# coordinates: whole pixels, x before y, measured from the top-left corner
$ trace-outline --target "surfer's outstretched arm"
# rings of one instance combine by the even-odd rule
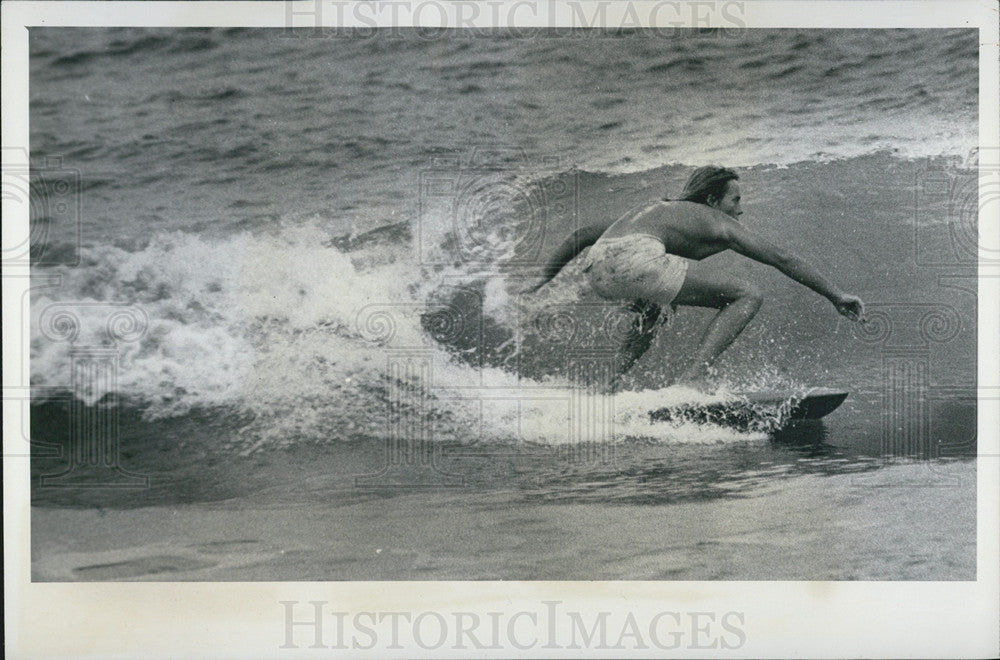
[[[612,223],[590,225],[576,230],[562,243],[547,263],[543,273],[544,277],[543,281],[524,290],[525,293],[535,292],[550,281],[560,272],[562,268],[574,258],[584,249],[594,244]]]
[[[796,255],[754,234],[738,223],[734,221],[726,225],[726,231],[729,248],[754,260],[773,266],[790,278],[808,287],[828,299],[842,315],[856,321],[864,321],[864,305],[860,298],[843,292],[829,281],[813,266]]]

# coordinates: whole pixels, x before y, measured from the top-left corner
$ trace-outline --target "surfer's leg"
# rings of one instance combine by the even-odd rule
[[[638,314],[633,322],[623,348],[623,360],[621,368],[622,373],[627,372],[641,357],[650,347],[658,328],[662,310],[659,305],[642,300],[633,303],[632,310]]]
[[[736,280],[704,274],[695,274],[689,272],[673,304],[714,308],[719,310],[714,319],[710,322],[690,364],[680,376],[679,383],[700,383],[707,375],[709,366],[732,343],[758,311],[762,303],[762,295],[756,287]]]
[[[612,390],[616,390],[622,378],[650,347],[658,329],[662,311],[660,305],[642,300],[636,300],[630,308],[637,314],[632,324],[622,349],[619,369],[611,384]]]
[[[665,306],[670,304],[682,285],[688,265],[686,259],[665,253],[663,243],[655,237],[643,233],[600,240],[591,248],[590,263],[586,270],[590,284],[597,294],[608,300],[633,300],[632,310],[638,314],[627,336],[621,353],[618,373],[610,384],[612,392],[617,390],[622,377],[649,348],[655,336]]]

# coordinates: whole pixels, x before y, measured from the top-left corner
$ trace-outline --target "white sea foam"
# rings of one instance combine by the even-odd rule
[[[177,416],[195,409],[225,408],[252,420],[244,429],[247,446],[260,447],[306,439],[383,435],[391,423],[417,424],[432,438],[469,442],[604,443],[639,436],[663,441],[712,442],[750,437],[731,430],[650,423],[647,412],[678,397],[697,400],[698,394],[676,390],[604,397],[591,394],[556,376],[525,377],[514,370],[464,361],[434,339],[423,318],[440,283],[482,278],[482,271],[453,269],[435,274],[417,265],[406,246],[378,246],[364,252],[346,253],[330,246],[325,233],[313,225],[273,233],[213,239],[177,232],[152,236],[146,248],[133,252],[105,245],[90,252],[88,268],[57,268],[63,279],[59,288],[38,288],[32,303],[32,383],[37,386],[69,388],[74,348],[117,346],[117,390],[122,400],[142,407],[149,418]],[[515,301],[501,278],[492,277],[485,286],[484,313],[499,324],[512,324]],[[116,341],[108,332],[108,315],[125,308],[145,320],[146,330]],[[116,384],[97,380],[75,391],[90,404],[98,402]],[[58,311],[73,315],[76,336],[54,334],[49,322]]]

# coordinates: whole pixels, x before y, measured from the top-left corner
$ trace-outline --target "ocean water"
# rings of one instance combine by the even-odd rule
[[[783,577],[777,568],[728,562],[719,526],[746,499],[793,505],[827,489],[892,512],[885,531],[922,530],[919,568],[894,546],[868,568],[803,551],[788,577],[968,579],[974,573],[976,400],[977,33],[970,30],[798,30],[578,33],[470,36],[412,31],[318,38],[277,30],[32,29],[30,33],[30,136],[36,191],[62,178],[80,186],[70,213],[35,203],[30,336],[33,442],[33,503],[43,510],[224,506],[245,513],[274,507],[357,508],[350,539],[360,547],[378,544],[389,521],[426,518],[429,531],[450,513],[471,526],[514,507],[528,512],[505,531],[487,525],[485,535],[519,534],[528,541],[504,545],[502,569],[476,544],[453,548],[439,531],[415,537],[389,570],[359,559],[332,570],[319,534],[295,565],[251,573],[131,572],[146,579],[542,578]],[[754,280],[766,291],[765,308],[716,365],[722,392],[835,386],[852,394],[826,421],[780,430],[782,410],[768,410],[749,428],[698,422],[650,423],[648,410],[677,401],[711,402],[712,398],[669,387],[710,317],[686,308],[672,318],[614,398],[600,396],[592,385],[633,316],[589,294],[575,265],[535,297],[518,295],[546,255],[577,226],[616,217],[639,202],[678,193],[691,169],[707,162],[738,167],[748,225],[794,250],[869,304],[869,324],[854,327],[816,295],[764,266],[727,254],[692,265]],[[584,521],[642,508],[624,519],[610,547],[642,532],[646,554],[656,558],[653,519],[685,520],[682,548],[719,542],[719,570],[672,551],[666,570],[607,557],[564,571],[561,553],[589,548],[595,531],[546,528],[570,509]],[[111,433],[119,468],[149,478],[142,489],[109,489],[68,446],[88,433]],[[65,532],[57,515],[36,521],[35,561],[52,562],[45,539]],[[870,534],[872,511],[862,506],[836,515],[835,526],[857,535]],[[902,490],[946,484],[939,507],[885,492],[885,480]],[[111,348],[110,377],[88,377],[79,360]],[[39,579],[115,579],[115,573],[51,570]],[[461,568],[420,568],[405,558],[437,553]],[[80,418],[117,421],[116,431],[78,431]],[[69,487],[48,487],[44,478],[69,469]],[[765,543],[792,544],[788,528]]]

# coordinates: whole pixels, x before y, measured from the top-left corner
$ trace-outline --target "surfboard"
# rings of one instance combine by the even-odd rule
[[[706,404],[692,403],[669,406],[650,411],[650,420],[656,422],[682,421],[707,422],[722,425],[743,427],[756,426],[780,428],[798,420],[818,420],[837,409],[848,396],[848,392],[827,388],[813,388],[805,392],[787,391],[735,393],[732,398]]]

